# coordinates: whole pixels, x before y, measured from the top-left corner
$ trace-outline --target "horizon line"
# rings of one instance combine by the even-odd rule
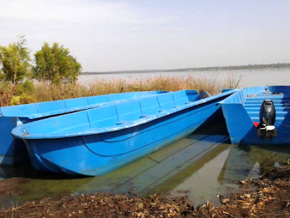
[[[162,69],[142,70],[129,70],[109,71],[91,71],[81,72],[80,74],[86,75],[87,74],[104,74],[133,73],[144,73],[165,72],[173,72],[178,71],[176,72],[195,71],[204,71],[209,70],[213,71],[226,70],[239,70],[248,69],[269,68],[290,68],[290,63],[273,63],[271,64],[251,64],[245,65],[221,66],[201,67],[182,68],[166,69]]]

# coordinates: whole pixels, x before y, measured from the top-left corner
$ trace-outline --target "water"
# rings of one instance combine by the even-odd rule
[[[191,76],[195,78],[203,78],[214,79],[219,84],[224,84],[221,82],[226,81],[230,78],[236,79],[236,82],[240,77],[240,87],[258,86],[265,85],[290,85],[290,68],[269,68],[267,69],[238,70],[201,71],[175,72],[161,72],[163,71],[152,73],[127,73],[103,74],[83,75],[79,76],[79,83],[83,84],[87,84],[93,82],[97,80],[103,80],[122,79],[128,81],[132,81],[136,80],[140,81],[145,80],[149,78],[155,77],[159,75],[173,77],[185,77]]]
[[[29,182],[23,185],[19,185],[17,195],[6,198],[0,201],[0,205],[11,206],[11,201],[14,204],[45,197],[59,198],[61,196],[68,194],[74,195],[86,193],[91,194],[95,192],[129,193],[135,193],[141,196],[146,196],[156,193],[160,193],[170,197],[182,195],[187,195],[195,206],[205,203],[207,199],[216,204],[220,203],[217,195],[221,194],[226,195],[232,192],[238,191],[239,186],[235,181],[243,180],[249,178],[256,178],[261,174],[286,160],[290,159],[290,146],[242,146],[230,145],[228,136],[223,123],[206,128],[204,128],[189,136],[178,141],[163,149],[130,164],[120,169],[100,177],[79,178],[61,175],[50,174],[36,171],[29,166],[16,168],[0,168],[0,178],[5,179],[16,176],[30,178]]]

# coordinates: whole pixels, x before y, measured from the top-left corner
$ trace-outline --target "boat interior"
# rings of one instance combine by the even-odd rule
[[[13,134],[22,135],[28,138],[32,138],[41,136],[45,138],[61,136],[83,135],[91,133],[99,133],[121,129],[127,126],[132,126],[147,122],[156,118],[167,115],[174,111],[180,110],[188,107],[201,98],[199,94],[196,90],[181,90],[183,91],[172,92],[129,100],[106,105],[105,106],[60,116],[53,117],[43,120],[35,121],[38,123],[29,123],[18,127],[13,130]]]

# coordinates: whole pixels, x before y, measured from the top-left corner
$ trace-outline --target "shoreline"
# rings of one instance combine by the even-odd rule
[[[202,217],[233,217],[256,216],[271,217],[276,216],[285,217],[289,217],[290,213],[290,165],[283,165],[263,175],[259,179],[239,181],[241,185],[239,193],[234,193],[228,196],[219,195],[220,200],[222,205],[217,207],[208,201],[205,204],[196,206],[194,202],[190,202],[186,196],[168,198],[155,194],[148,197],[141,198],[131,193],[119,195],[107,193],[96,193],[92,195],[83,195],[76,196],[68,195],[55,199],[47,197],[34,201],[28,201],[21,205],[11,205],[10,207],[0,208],[0,217],[21,217],[25,216],[38,217],[56,216],[77,217],[83,216],[90,217],[100,216],[105,217],[146,217],[150,216],[169,217],[191,217],[195,216]],[[12,180],[0,181],[0,193],[2,197],[9,196],[17,193],[17,185],[10,181],[17,180],[21,183],[26,183],[30,179],[14,178]]]

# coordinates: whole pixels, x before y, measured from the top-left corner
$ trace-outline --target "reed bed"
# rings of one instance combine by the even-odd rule
[[[224,88],[237,88],[242,78],[234,78],[231,74],[226,81],[219,82],[215,79],[206,77],[191,77],[193,76],[183,77],[169,76],[157,75],[157,76],[141,80],[132,80],[128,81],[123,79],[99,80],[95,80],[89,84],[68,84],[56,85],[45,82],[35,82],[27,81],[22,84],[14,85],[6,83],[0,83],[0,106],[4,106],[30,103],[37,102],[49,101],[81,97],[87,96],[102,95],[112,93],[117,93],[137,91],[165,90],[170,91],[175,91],[185,89],[190,89],[205,90],[212,94],[217,94]]]

